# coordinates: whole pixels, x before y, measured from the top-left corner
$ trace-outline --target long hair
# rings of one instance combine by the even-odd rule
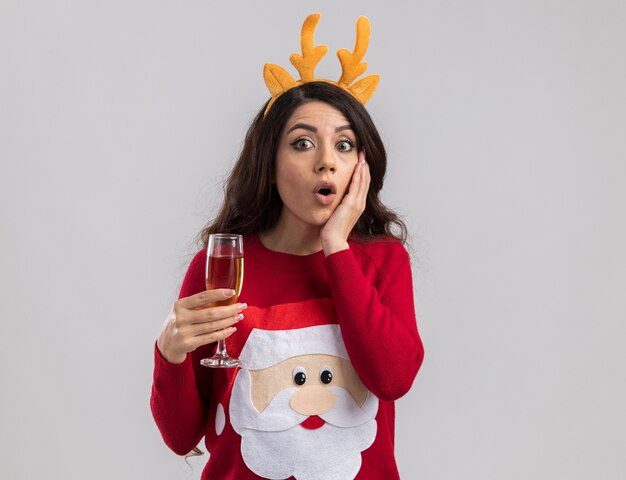
[[[367,196],[365,209],[353,229],[354,239],[364,241],[384,236],[395,238],[404,244],[407,236],[406,226],[396,213],[384,206],[379,197],[386,171],[387,161],[385,149],[381,138],[370,116],[363,106],[348,93],[336,86],[326,82],[310,82],[289,90],[276,99],[268,113],[264,115],[267,103],[259,111],[248,130],[241,153],[227,180],[224,190],[224,200],[218,215],[204,227],[199,237],[201,244],[206,248],[210,233],[234,233],[242,235],[263,232],[273,227],[278,221],[283,205],[273,180],[275,176],[275,160],[280,138],[286,123],[297,108],[302,104],[314,101],[326,102],[344,114],[356,135],[358,148],[364,150],[372,179]]]

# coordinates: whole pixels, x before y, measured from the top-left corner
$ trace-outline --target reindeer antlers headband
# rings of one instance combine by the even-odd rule
[[[367,62],[361,62],[368,47],[370,32],[370,24],[368,19],[363,16],[359,17],[356,24],[357,34],[353,53],[344,48],[336,52],[342,67],[342,75],[338,82],[326,79],[314,78],[314,71],[321,58],[328,52],[328,47],[324,45],[314,46],[314,32],[320,18],[320,14],[311,14],[304,21],[301,32],[301,46],[302,54],[295,53],[290,56],[290,62],[298,70],[301,79],[297,81],[283,68],[274,64],[265,64],[263,73],[264,79],[272,97],[265,111],[265,115],[279,96],[290,89],[308,82],[321,81],[333,84],[347,91],[361,103],[364,104],[370,99],[380,80],[380,75],[369,75],[354,83],[356,78],[364,73],[367,68]]]

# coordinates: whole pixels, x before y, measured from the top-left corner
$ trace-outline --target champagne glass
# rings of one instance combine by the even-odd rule
[[[231,297],[225,300],[209,303],[210,307],[236,304],[241,290],[243,279],[243,240],[241,235],[225,234],[211,234],[208,239],[207,258],[205,274],[205,281],[207,290],[222,288],[232,289],[236,293]],[[213,357],[200,360],[202,366],[217,368],[230,368],[240,366],[240,360],[229,357],[226,348],[225,340],[219,340],[216,352]]]

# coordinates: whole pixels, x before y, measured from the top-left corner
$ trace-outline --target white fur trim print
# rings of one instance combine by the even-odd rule
[[[349,358],[342,338],[339,325],[335,324],[330,324],[290,330],[271,330],[253,329],[244,346],[239,356],[242,363],[242,368],[249,370],[257,370],[270,367],[288,358],[300,355],[313,354],[323,354],[335,356],[347,359]]]
[[[220,402],[216,407],[215,424],[215,429],[217,436],[221,435],[224,429],[225,425],[225,413],[224,408]]]

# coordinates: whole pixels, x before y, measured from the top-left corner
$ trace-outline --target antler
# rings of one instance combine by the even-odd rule
[[[364,73],[367,68],[367,62],[361,62],[368,48],[370,33],[370,21],[365,17],[362,16],[358,18],[356,28],[357,32],[355,45],[353,53],[344,48],[338,50],[337,55],[342,66],[342,75],[338,83],[346,88],[359,76]]]
[[[302,83],[309,82],[314,80],[314,72],[315,68],[323,56],[327,53],[328,49],[327,45],[322,45],[314,46],[314,32],[320,18],[320,14],[311,14],[304,21],[301,32],[301,45],[302,55],[295,53],[290,56],[290,60],[293,66],[297,69],[300,74]]]

